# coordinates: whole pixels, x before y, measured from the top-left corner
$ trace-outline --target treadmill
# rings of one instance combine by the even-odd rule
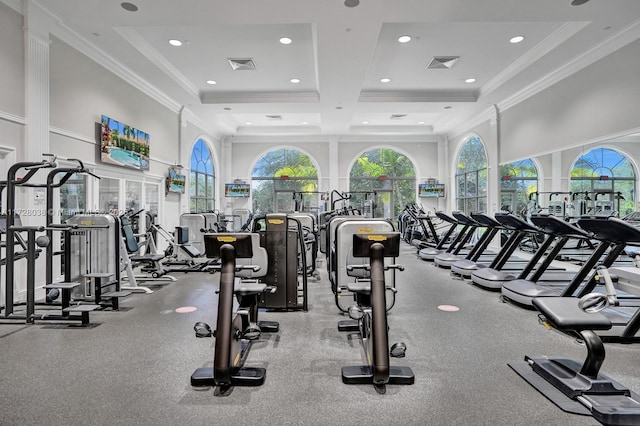
[[[458,233],[452,242],[450,239],[460,224],[455,218],[442,211],[436,211],[435,215],[443,221],[451,224],[450,227],[437,245],[420,249],[418,254],[421,259],[427,261],[433,261],[435,257],[442,252],[454,250],[460,242],[465,237],[469,227],[468,225],[464,226]]]
[[[532,300],[536,297],[573,296],[609,248],[610,242],[602,240],[576,274],[569,271],[570,276],[565,276],[565,281],[547,282],[539,283],[542,274],[538,271],[529,278],[525,277],[503,283],[502,291],[503,300],[511,301],[522,306],[533,308]],[[570,239],[590,239],[595,238],[593,234],[587,230],[583,229],[552,215],[546,214],[531,215],[531,221],[546,233],[557,236],[560,238],[545,260],[553,260]],[[603,265],[610,266],[624,248],[624,245],[611,250],[607,258],[603,261]]]
[[[536,268],[536,275],[546,274],[541,279],[545,281],[567,281],[567,271],[554,271],[549,269],[555,257],[555,253],[547,255],[542,263],[538,264],[556,238],[556,234],[548,233],[545,239],[533,256],[520,272],[511,270],[501,270],[509,258],[517,248],[521,240],[526,236],[534,237],[544,230],[528,223],[511,213],[496,213],[495,218],[504,228],[514,231],[518,237],[511,242],[507,251],[489,267],[474,270],[471,274],[472,283],[485,289],[496,291],[500,290],[505,282],[525,278]]]
[[[466,279],[470,279],[473,271],[477,269],[489,267],[502,270],[512,270],[521,271],[528,260],[511,256],[511,254],[516,248],[525,235],[513,232],[497,253],[493,253],[489,256],[481,256],[488,245],[493,239],[497,233],[507,229],[500,223],[485,213],[473,212],[470,217],[482,226],[487,227],[492,234],[481,245],[478,252],[469,254],[465,259],[458,260],[451,264],[451,274]],[[501,258],[508,250],[511,250],[508,256],[502,264],[500,268],[497,267]],[[513,249],[509,248],[513,245]]]
[[[478,229],[486,227],[460,211],[455,211],[451,213],[459,223],[465,226],[469,226],[467,233],[462,241],[451,251],[445,251],[435,256],[434,263],[438,266],[444,268],[449,269],[454,262],[465,258],[465,256],[481,256],[488,245],[484,243],[488,238],[492,238],[494,234],[487,228],[483,234],[473,246],[470,250],[467,250],[469,242]]]

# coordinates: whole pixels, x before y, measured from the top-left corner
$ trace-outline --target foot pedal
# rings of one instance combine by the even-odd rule
[[[211,329],[209,325],[203,322],[197,322],[194,326],[195,335],[197,338],[201,338],[210,337],[214,336],[214,333]]]
[[[398,343],[393,344],[390,349],[390,357],[398,358],[402,358],[405,357],[406,351],[406,344],[402,342],[398,342]]]
[[[242,336],[244,339],[251,340],[256,340],[260,337],[261,333],[261,331],[260,326],[259,328],[257,324],[250,324],[244,331]]]
[[[338,329],[339,331],[348,332],[358,332],[359,330],[359,322],[356,320],[342,320],[338,322]]]
[[[277,333],[279,330],[279,323],[275,321],[258,321],[257,323],[258,327],[263,331],[261,332],[270,333]]]

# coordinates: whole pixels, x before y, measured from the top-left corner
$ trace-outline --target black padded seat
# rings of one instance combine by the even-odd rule
[[[162,254],[147,254],[145,255],[129,255],[129,259],[133,261],[139,261],[154,262],[162,260],[165,256]]]
[[[587,313],[578,307],[578,300],[575,298],[559,297],[545,297],[541,298],[534,298],[532,303],[557,329],[571,331],[596,330],[609,330],[612,326],[611,321],[604,315],[600,313]]]

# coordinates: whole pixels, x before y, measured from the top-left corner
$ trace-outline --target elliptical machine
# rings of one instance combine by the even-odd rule
[[[345,384],[373,384],[378,393],[386,393],[386,384],[402,384],[409,385],[414,383],[414,374],[408,366],[390,366],[390,357],[405,357],[406,345],[400,341],[389,348],[386,301],[385,271],[392,269],[401,271],[405,269],[400,264],[384,265],[384,257],[397,257],[399,253],[400,232],[373,234],[353,234],[353,257],[369,257],[369,265],[347,265],[347,271],[361,270],[370,271],[370,279],[348,284],[348,290],[356,294],[357,305],[349,308],[349,314],[352,319],[357,320],[357,330],[360,334],[368,365],[348,366],[342,367],[342,379]],[[344,325],[338,327],[342,331],[352,331],[353,329]]]
[[[245,234],[208,234],[204,236],[206,254],[208,258],[219,257],[221,261],[220,270],[220,280],[216,330],[212,331],[207,323],[199,322],[193,326],[197,337],[216,337],[213,367],[198,368],[191,376],[191,386],[219,386],[222,397],[228,395],[234,386],[260,386],[265,382],[266,368],[243,367],[252,342],[260,337],[262,331],[269,332],[277,332],[279,327],[278,322],[257,322],[259,295],[266,291],[275,291],[275,287],[269,287],[265,284],[257,281],[240,281],[235,285],[237,271],[247,270],[255,272],[261,269],[262,265],[236,265],[236,259],[248,259],[254,257],[253,240],[257,246],[259,241],[256,234],[243,233]],[[233,299],[235,293],[240,305],[233,313]]]

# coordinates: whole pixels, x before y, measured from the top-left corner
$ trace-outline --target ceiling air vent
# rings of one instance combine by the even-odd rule
[[[282,116],[280,115],[265,115],[265,117],[269,120],[282,120]]]
[[[430,62],[427,66],[427,69],[450,69],[456,64],[459,59],[459,56],[439,56],[437,57],[433,57]]]
[[[228,61],[233,70],[255,70],[256,68],[255,62],[250,58],[228,58]]]
[[[390,117],[391,120],[401,120],[408,116],[406,115],[408,114],[392,114]]]

